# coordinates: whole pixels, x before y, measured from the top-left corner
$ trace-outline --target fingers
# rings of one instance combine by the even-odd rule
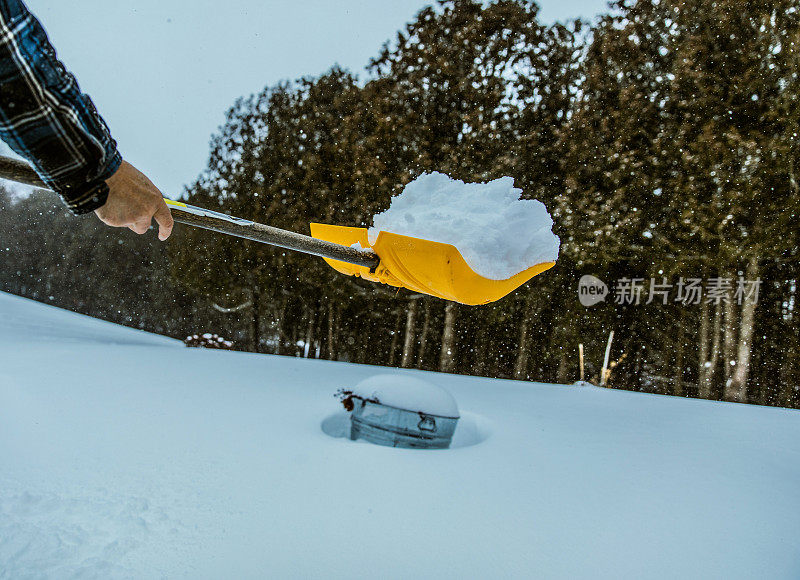
[[[170,236],[173,228],[173,219],[160,191],[151,181],[128,162],[123,161],[118,169],[106,182],[110,188],[105,204],[94,211],[98,218],[106,224],[115,227],[126,227],[138,234],[145,234],[149,229],[154,218],[158,224],[160,240],[165,240]]]
[[[166,240],[170,235],[174,224],[174,221],[168,207],[164,201],[160,198],[160,202],[152,217],[141,217],[134,222],[126,226],[137,234],[145,234],[150,228],[153,218],[157,222],[159,229],[158,237],[162,241]]]
[[[173,228],[174,222],[170,211],[166,203],[162,200],[153,217],[156,221],[159,227],[159,232],[158,236],[161,241],[168,239]]]
[[[138,234],[145,234],[149,230],[151,223],[151,218],[146,221],[142,220],[133,223],[128,226],[131,230]]]

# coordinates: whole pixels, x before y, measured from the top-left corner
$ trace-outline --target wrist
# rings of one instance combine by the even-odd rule
[[[121,156],[116,151],[113,155],[94,178],[74,184],[67,184],[59,191],[69,211],[74,215],[83,215],[98,209],[106,203],[109,193],[109,185],[105,182],[117,172],[122,162]]]
[[[85,188],[81,191],[77,202],[73,202],[65,200],[67,207],[73,215],[81,215],[89,213],[100,208],[106,203],[109,192],[109,187],[105,181],[103,180],[86,184]]]

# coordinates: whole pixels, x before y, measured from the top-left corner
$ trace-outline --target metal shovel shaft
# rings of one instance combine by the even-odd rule
[[[357,249],[251,221],[165,199],[176,222],[259,242],[373,269],[378,266],[380,259],[374,253]],[[47,187],[32,168],[27,163],[0,155],[0,178],[47,189]]]

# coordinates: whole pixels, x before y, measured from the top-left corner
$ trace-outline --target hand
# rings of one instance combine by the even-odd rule
[[[170,236],[174,223],[169,209],[164,201],[161,193],[147,177],[126,161],[122,161],[121,166],[106,182],[110,190],[106,203],[95,211],[99,219],[106,224],[113,227],[127,227],[138,234],[144,234],[150,228],[153,218],[159,225],[159,240],[165,240]]]

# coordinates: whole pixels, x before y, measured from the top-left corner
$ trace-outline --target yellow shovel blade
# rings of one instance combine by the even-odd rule
[[[364,267],[324,258],[327,263],[339,272],[398,287],[404,287],[410,290],[469,305],[481,305],[500,299],[533,277],[554,266],[554,262],[540,263],[504,280],[492,280],[479,275],[469,267],[457,249],[452,245],[380,231],[375,244],[369,244],[367,229],[312,223],[311,235],[316,238],[347,246],[359,243],[363,249],[370,248],[380,257],[380,264],[374,272]]]

